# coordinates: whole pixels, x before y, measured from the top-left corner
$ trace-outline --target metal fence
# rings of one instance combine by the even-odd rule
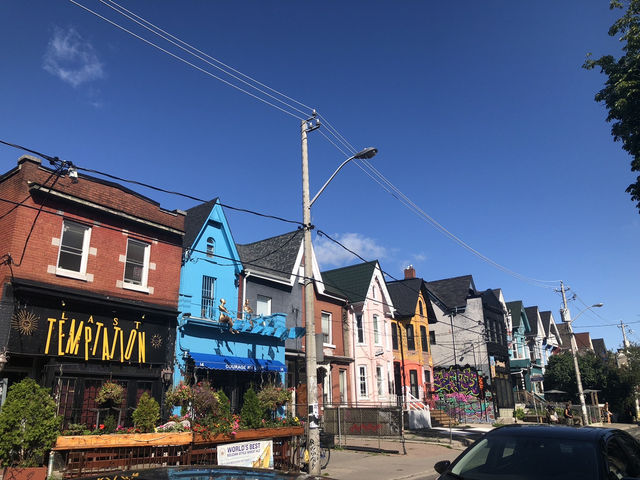
[[[401,407],[346,407],[324,407],[323,426],[325,433],[335,435],[337,445],[344,446],[357,442],[364,437],[378,439],[378,444],[383,439],[402,440],[403,436],[403,413]]]

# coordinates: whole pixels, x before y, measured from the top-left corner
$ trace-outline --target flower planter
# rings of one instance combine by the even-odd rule
[[[47,467],[8,467],[4,469],[3,478],[7,480],[46,480],[47,472]]]
[[[170,432],[127,434],[86,435],[68,436],[59,436],[53,449],[57,451],[115,447],[157,446],[168,445],[186,445],[190,443],[229,443],[238,441],[259,440],[257,439],[297,436],[304,434],[304,428],[299,426],[287,426],[289,427],[267,428],[247,430],[239,430],[236,435],[224,434],[217,434],[209,436],[190,432]]]

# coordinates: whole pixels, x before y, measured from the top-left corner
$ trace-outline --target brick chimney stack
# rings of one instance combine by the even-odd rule
[[[416,272],[413,266],[414,265],[409,265],[408,267],[404,269],[404,279],[411,279],[416,278]]]

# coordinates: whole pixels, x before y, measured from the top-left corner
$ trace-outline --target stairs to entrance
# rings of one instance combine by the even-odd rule
[[[458,424],[457,420],[450,417],[445,411],[437,409],[432,409],[430,412],[431,417],[432,427],[449,427],[450,425],[454,426]]]

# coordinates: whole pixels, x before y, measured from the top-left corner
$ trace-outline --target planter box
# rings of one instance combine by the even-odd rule
[[[95,435],[59,436],[53,449],[56,451],[119,447],[159,446],[170,445],[187,445],[191,443],[233,443],[231,442],[304,435],[304,427],[297,426],[293,427],[270,428],[247,430],[241,430],[235,435],[213,435],[209,437],[189,432],[170,432],[138,434],[115,434]]]

